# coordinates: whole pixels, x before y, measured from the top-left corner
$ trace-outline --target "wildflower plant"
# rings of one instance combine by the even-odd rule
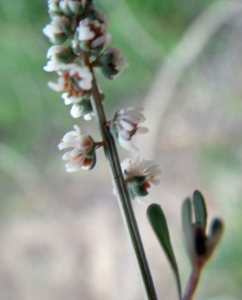
[[[147,133],[148,129],[139,125],[145,121],[142,107],[121,108],[110,121],[106,119],[103,102],[104,96],[97,84],[96,75],[96,70],[100,71],[107,79],[112,80],[121,74],[128,65],[126,59],[121,56],[121,50],[112,46],[108,46],[111,40],[111,35],[107,32],[108,20],[104,14],[97,10],[92,0],[48,0],[48,11],[52,22],[44,27],[43,32],[49,40],[53,44],[47,52],[48,62],[44,68],[45,72],[56,72],[58,78],[56,82],[49,82],[48,87],[57,92],[62,92],[62,97],[65,105],[71,105],[70,114],[75,119],[82,118],[89,121],[95,116],[103,141],[96,142],[91,136],[82,134],[79,126],[75,125],[73,130],[65,134],[58,145],[59,150],[66,150],[62,157],[63,160],[68,161],[65,166],[67,172],[75,172],[81,170],[90,170],[94,168],[96,163],[96,149],[103,147],[110,168],[114,189],[134,255],[143,291],[144,299],[157,299],[156,293],[143,247],[131,202],[134,198],[141,202],[143,198],[147,196],[151,187],[159,183],[158,175],[162,172],[154,161],[139,159],[138,155],[139,149],[131,143],[133,136],[138,133]],[[198,280],[201,269],[210,256],[217,245],[223,229],[223,223],[216,218],[208,236],[206,232],[206,208],[202,193],[195,191],[193,204],[195,212],[195,221],[192,220],[191,200],[185,200],[183,208],[183,226],[186,238],[188,252],[191,258],[193,272],[185,295],[183,300],[192,299]],[[167,227],[165,216],[159,205],[153,203],[148,207],[147,215],[152,227],[166,254],[176,277],[179,299],[182,299],[182,293],[178,270]],[[121,163],[120,162],[115,142],[125,149],[133,153],[133,157],[127,158]]]

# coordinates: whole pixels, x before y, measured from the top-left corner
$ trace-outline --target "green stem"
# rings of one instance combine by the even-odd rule
[[[91,102],[94,113],[100,129],[101,135],[104,142],[104,152],[109,163],[113,184],[115,188],[120,210],[127,233],[130,241],[134,256],[143,291],[144,299],[147,300],[157,300],[157,298],[154,286],[149,268],[142,243],[137,224],[130,199],[123,176],[117,151],[115,142],[106,125],[107,123],[101,99],[92,68],[91,69],[94,77],[93,88],[93,96]],[[90,66],[88,53],[84,52],[84,58],[85,64]]]

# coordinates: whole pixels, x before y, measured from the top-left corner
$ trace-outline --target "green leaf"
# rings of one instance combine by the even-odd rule
[[[188,198],[184,200],[182,207],[182,222],[183,230],[185,238],[187,248],[189,252],[189,255],[192,261],[193,261],[194,253],[194,241],[193,243],[194,236],[192,226],[192,209],[191,200],[192,199]]]
[[[203,195],[197,190],[195,190],[193,194],[193,203],[195,215],[195,221],[201,223],[204,228],[205,229],[206,229],[207,221],[207,211],[205,201]]]
[[[214,219],[211,223],[210,227],[210,231],[209,236],[211,247],[213,248],[212,251],[216,248],[220,240],[224,230],[224,224],[222,220],[218,219]]]
[[[180,299],[181,299],[181,287],[178,268],[172,247],[168,228],[165,216],[161,208],[158,204],[152,204],[148,207],[147,212],[147,216],[152,227],[169,261],[174,272]]]

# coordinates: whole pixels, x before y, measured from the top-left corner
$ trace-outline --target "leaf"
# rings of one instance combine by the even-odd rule
[[[218,219],[214,219],[211,223],[210,227],[209,238],[209,257],[211,256],[216,247],[217,247],[220,240],[222,236],[224,229],[224,224],[222,220]]]
[[[168,228],[165,216],[161,208],[158,204],[152,204],[148,207],[147,212],[147,216],[152,227],[169,261],[174,272],[180,299],[181,299],[181,287],[178,268],[172,247]]]
[[[182,207],[182,223],[185,240],[187,248],[189,252],[189,255],[192,262],[194,258],[194,235],[192,227],[192,209],[191,200],[192,199],[188,198],[184,200]]]
[[[201,223],[204,228],[205,229],[206,229],[207,221],[207,211],[205,201],[203,195],[197,190],[195,190],[193,194],[193,203],[195,215],[195,221]]]

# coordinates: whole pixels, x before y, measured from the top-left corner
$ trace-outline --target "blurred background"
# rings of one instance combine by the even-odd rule
[[[109,30],[113,36],[112,45],[120,47],[131,65],[121,76],[111,82],[98,77],[99,83],[106,96],[104,104],[108,119],[120,108],[132,105],[144,105],[147,120],[144,124],[151,131],[145,136],[135,138],[135,143],[141,150],[140,157],[157,161],[162,171],[160,185],[152,188],[144,206],[134,201],[134,208],[159,299],[177,299],[176,290],[172,274],[161,249],[149,226],[146,216],[146,207],[154,201],[162,206],[166,214],[184,288],[190,271],[190,265],[184,250],[180,212],[182,201],[196,189],[201,190],[207,200],[210,218],[220,216],[225,222],[226,230],[218,251],[203,272],[195,299],[241,300],[242,287],[241,249],[242,167],[242,2],[234,0],[151,0],[147,1],[131,0],[97,0],[97,7],[108,15],[110,22]],[[67,174],[57,146],[62,136],[78,123],[85,134],[91,134],[98,139],[99,134],[94,120],[89,122],[72,119],[69,113],[70,107],[64,105],[60,95],[47,88],[47,81],[58,79],[55,74],[45,73],[42,69],[46,62],[46,52],[50,46],[41,29],[50,22],[47,12],[47,3],[42,0],[31,1],[25,0],[12,1],[0,0],[0,88],[0,191],[0,300],[108,300],[141,300],[142,295],[131,252],[123,226],[116,200],[112,193],[109,171],[102,150],[98,150],[98,163],[94,170]],[[119,148],[121,160],[129,154]]]

